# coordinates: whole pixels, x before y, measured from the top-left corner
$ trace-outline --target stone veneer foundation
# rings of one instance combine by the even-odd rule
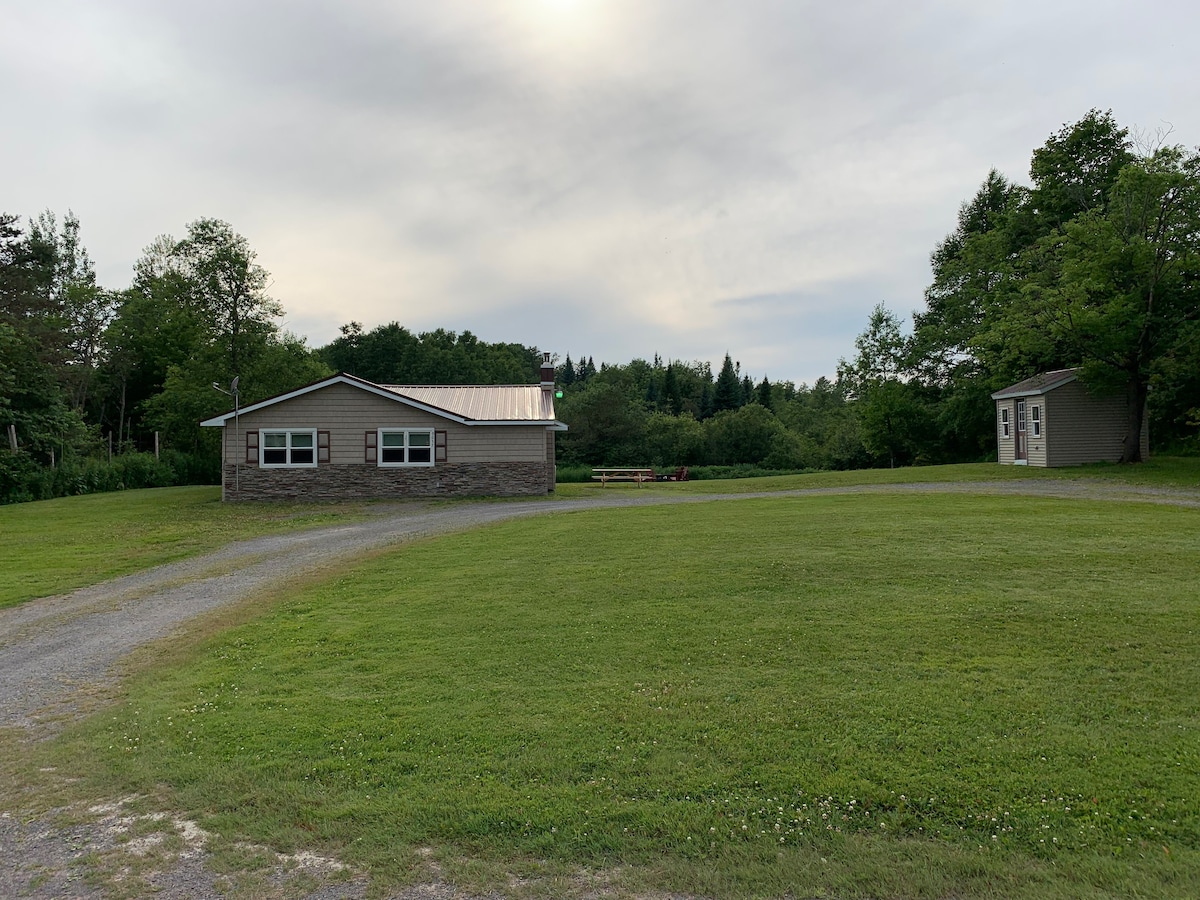
[[[522,496],[544,495],[553,490],[554,465],[538,462],[495,462],[491,463],[441,463],[434,467],[394,468],[369,465],[322,465],[316,468],[262,468],[251,465],[240,466],[240,492],[235,491],[235,467],[231,464],[225,465],[223,499],[228,500],[272,500],[325,501],[421,497]]]

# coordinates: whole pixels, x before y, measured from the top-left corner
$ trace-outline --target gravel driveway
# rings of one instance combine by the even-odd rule
[[[0,727],[12,726],[26,740],[43,740],[115,680],[114,666],[135,648],[167,635],[191,618],[355,555],[428,536],[459,531],[517,518],[588,509],[770,497],[873,492],[918,492],[995,493],[1153,502],[1200,508],[1200,491],[1141,488],[1095,482],[1032,479],[981,483],[917,484],[816,489],[769,494],[671,495],[617,491],[587,499],[439,504],[408,503],[373,507],[370,518],[362,522],[236,542],[220,551],[0,611]],[[137,851],[138,844],[127,839],[143,818],[126,813],[120,801],[89,808],[85,824],[61,825],[59,815],[24,820],[7,811],[0,814],[0,897],[105,897],[104,892],[80,880],[81,860],[90,854],[91,864]],[[187,847],[147,881],[159,898],[225,897],[222,879],[204,867],[203,834],[190,823],[172,821]],[[362,897],[365,889],[361,881],[345,878],[335,861],[281,859],[266,896],[296,896],[299,875],[326,886],[305,895],[312,898]],[[433,881],[400,897],[466,898],[449,886]]]

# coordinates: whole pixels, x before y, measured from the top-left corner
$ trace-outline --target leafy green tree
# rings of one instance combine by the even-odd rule
[[[1092,110],[1077,123],[1064,126],[1032,154],[1030,189],[1012,184],[993,171],[973,200],[962,207],[957,229],[936,247],[932,259],[935,278],[926,293],[926,311],[915,316],[911,372],[927,392],[941,436],[940,458],[974,458],[995,448],[990,391],[1040,371],[1085,364],[1085,379],[1101,390],[1124,390],[1131,410],[1126,458],[1133,458],[1134,427],[1150,380],[1164,378],[1171,360],[1187,354],[1179,345],[1185,325],[1192,317],[1183,289],[1192,266],[1187,234],[1195,163],[1177,147],[1143,157],[1134,155],[1127,131],[1108,113]],[[1170,421],[1178,424],[1185,399],[1164,384],[1175,413]]]
[[[1200,156],[1172,146],[1123,166],[1106,208],[1093,208],[1071,220],[1041,243],[1043,266],[1026,284],[1025,302],[1015,309],[1016,324],[1028,322],[1027,331],[1047,332],[1059,338],[1085,366],[1085,379],[1095,388],[1123,391],[1128,415],[1122,462],[1141,461],[1139,440],[1150,381],[1158,363],[1180,342],[1184,326],[1200,319]]]
[[[688,413],[677,416],[661,412],[649,414],[645,429],[645,444],[649,462],[655,466],[672,468],[680,466],[694,466],[704,462],[706,450],[705,426]]]
[[[927,415],[916,400],[915,385],[909,381],[907,368],[908,344],[902,334],[899,318],[880,304],[872,310],[867,327],[855,340],[857,355],[850,364],[843,360],[839,363],[839,381],[844,381],[850,394],[857,399],[862,442],[869,452],[885,458],[894,468],[898,460],[909,462],[916,456],[919,434]]]
[[[601,466],[646,464],[645,436],[647,415],[640,403],[631,403],[627,390],[618,384],[595,380],[582,389],[567,395],[556,405],[556,413],[571,429],[558,440],[561,462]]]
[[[1062,227],[1076,217],[1091,210],[1105,208],[1122,169],[1134,161],[1127,129],[1119,126],[1111,111],[1103,112],[1093,109],[1076,123],[1064,126],[1033,153],[1030,172],[1033,185],[1028,204],[1024,209],[1024,219],[1034,225],[1030,237],[1035,239]]]
[[[39,463],[60,457],[64,449],[80,449],[87,438],[86,426],[78,411],[71,408],[62,377],[67,355],[61,296],[55,292],[56,253],[54,243],[32,229],[28,235],[19,227],[19,218],[11,213],[0,215],[0,426],[15,425],[19,447],[38,456]],[[0,435],[0,445],[9,453],[7,435]]]
[[[282,315],[282,307],[265,293],[269,279],[265,269],[255,262],[256,254],[242,235],[235,233],[229,223],[209,218],[189,223],[187,236],[173,247],[170,254],[170,264],[184,286],[187,303],[198,313],[212,340],[219,342],[227,356],[227,371],[240,375],[246,352],[246,344],[273,334],[277,329],[277,321]]]
[[[704,423],[707,436],[709,462],[718,465],[747,464],[759,464],[772,452],[774,438],[785,430],[784,426],[770,411],[758,404],[749,404],[734,410],[722,410]]]

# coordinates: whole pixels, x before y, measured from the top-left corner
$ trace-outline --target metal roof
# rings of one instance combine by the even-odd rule
[[[991,398],[995,400],[1034,396],[1043,394],[1076,380],[1080,370],[1076,368],[1072,368],[1042,373],[1034,376],[991,394]]]
[[[541,385],[379,385],[384,389],[424,405],[435,407],[474,422],[525,422],[552,423],[554,419],[553,390],[542,390]]]
[[[437,385],[381,385],[344,373],[339,374],[241,408],[240,414],[247,414],[337,384],[345,384],[394,401],[407,404],[467,425],[539,424],[556,431],[567,431],[567,426],[554,418],[553,388],[548,389],[540,385],[473,385],[469,386]],[[236,413],[232,410],[199,422],[202,426],[221,427],[234,418]]]

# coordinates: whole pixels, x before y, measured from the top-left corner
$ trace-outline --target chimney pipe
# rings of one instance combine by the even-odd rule
[[[543,353],[543,359],[540,371],[541,386],[542,390],[553,391],[555,380],[555,368],[551,360],[551,353],[547,351]]]

